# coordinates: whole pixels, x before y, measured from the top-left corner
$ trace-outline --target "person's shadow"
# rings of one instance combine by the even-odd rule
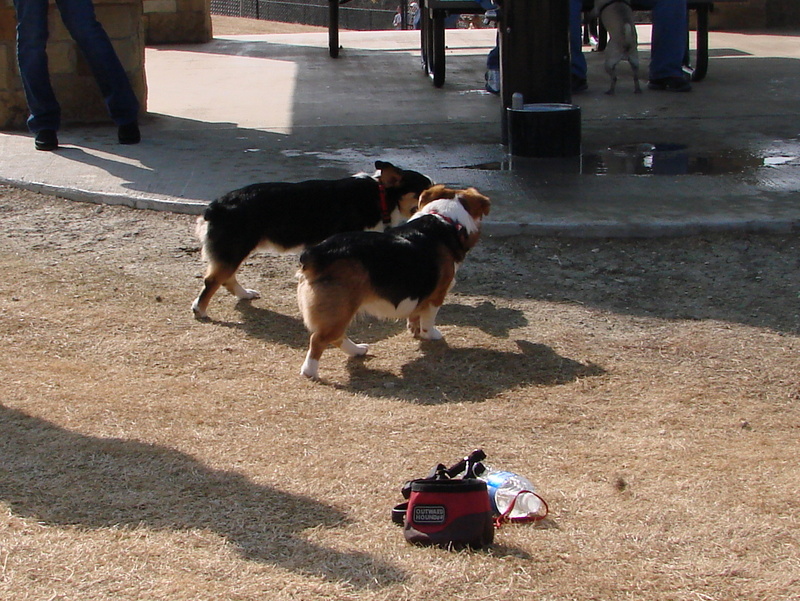
[[[317,546],[301,537],[304,530],[317,527],[334,528],[348,524],[348,516],[335,508],[315,500],[251,482],[241,474],[212,469],[186,454],[167,447],[130,440],[93,437],[70,431],[17,410],[0,405],[0,500],[7,503],[13,513],[48,524],[101,528],[120,526],[143,526],[155,530],[208,529],[227,539],[246,560],[263,562],[337,582],[345,581],[356,587],[384,586],[407,579],[401,570],[365,553],[338,551]]]

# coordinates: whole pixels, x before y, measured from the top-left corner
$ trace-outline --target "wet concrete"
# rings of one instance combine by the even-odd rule
[[[581,109],[582,155],[568,159],[525,159],[510,156],[502,143],[500,99],[483,91],[484,60],[495,39],[492,31],[448,31],[447,81],[442,89],[433,88],[420,69],[417,32],[341,32],[342,52],[338,60],[327,57],[327,34],[291,34],[229,37],[201,45],[148,48],[146,65],[149,89],[149,115],[143,121],[143,142],[136,146],[119,146],[111,126],[65,127],[60,134],[62,148],[55,153],[35,152],[29,133],[0,132],[0,175],[6,182],[84,200],[197,213],[210,200],[231,189],[257,181],[336,177],[370,169],[377,158],[430,174],[438,182],[477,187],[495,202],[486,230],[494,234],[663,235],[732,228],[788,231],[800,224],[800,46],[795,35],[712,33],[709,74],[689,95],[647,91],[637,96],[623,66],[615,97],[604,94],[608,86],[601,55],[588,53],[590,91],[572,99]],[[649,55],[648,28],[640,25],[640,50],[645,66]]]

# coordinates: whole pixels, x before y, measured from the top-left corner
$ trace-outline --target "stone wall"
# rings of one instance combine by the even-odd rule
[[[146,44],[189,43],[204,43],[210,41],[212,37],[212,31],[210,9],[210,0],[143,0],[143,5],[146,39]]]
[[[51,0],[49,15],[49,28],[48,55],[52,83],[62,108],[62,118],[63,122],[94,122],[110,120],[97,85],[85,60],[63,24],[57,9]],[[98,19],[104,26],[127,72],[144,112],[147,105],[147,91],[144,64],[144,25],[142,17],[142,0],[95,0],[95,8]],[[0,0],[0,129],[15,129],[24,128],[28,113],[16,62],[16,17],[12,0]]]

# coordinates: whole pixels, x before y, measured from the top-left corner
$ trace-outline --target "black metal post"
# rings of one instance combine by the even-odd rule
[[[338,58],[339,52],[339,0],[329,0],[329,37],[329,53],[332,58]]]
[[[512,93],[521,92],[526,103],[570,103],[569,0],[504,0],[501,16],[501,72],[504,105],[510,106]]]
[[[569,31],[569,0],[503,0],[501,10],[500,34],[501,76],[501,92],[503,109],[502,128],[503,142],[507,141],[506,109],[511,107],[513,93],[521,93],[525,103],[571,103]]]

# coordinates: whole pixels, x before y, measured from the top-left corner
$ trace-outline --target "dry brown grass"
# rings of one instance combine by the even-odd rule
[[[303,24],[251,19],[218,15],[212,15],[212,30],[214,35],[254,35],[280,33],[292,33],[323,32],[327,31],[327,27],[312,26]]]
[[[367,359],[351,360],[332,350],[322,358],[323,383],[298,376],[307,340],[294,299],[296,258],[259,255],[248,262],[241,279],[263,293],[249,305],[219,293],[210,306],[211,324],[194,321],[190,309],[203,270],[190,217],[79,204],[0,187],[0,267],[0,315],[2,399],[0,403],[0,598],[11,600],[248,600],[263,599],[456,600],[501,599],[586,600],[780,600],[800,598],[800,526],[798,522],[800,402],[800,275],[797,236],[713,236],[679,240],[484,239],[468,258],[440,320],[446,343],[418,343],[398,324],[362,320],[353,337],[374,344]],[[504,526],[490,552],[454,552],[409,546],[388,518],[402,482],[481,445],[494,463],[530,476],[551,507],[551,518],[542,527]]]

